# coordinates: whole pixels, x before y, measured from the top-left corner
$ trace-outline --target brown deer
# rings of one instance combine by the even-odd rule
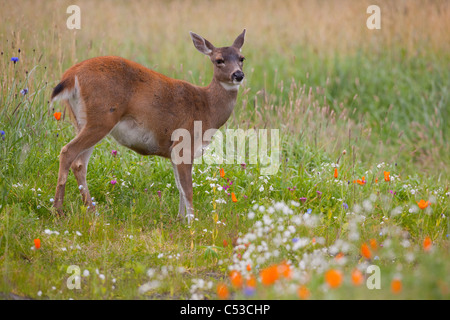
[[[172,79],[134,62],[118,57],[110,56],[91,58],[73,66],[65,72],[60,83],[53,89],[51,103],[57,100],[63,100],[68,108],[77,133],[76,137],[62,148],[54,204],[58,214],[63,214],[62,208],[69,169],[74,172],[85,205],[92,208],[92,203],[86,180],[88,161],[95,145],[109,134],[121,144],[143,155],[156,155],[171,159],[172,150],[181,141],[173,141],[172,134],[177,128],[189,131],[192,142],[194,138],[194,121],[202,121],[202,134],[209,129],[218,129],[228,120],[235,106],[239,87],[244,78],[243,67],[244,57],[241,53],[246,30],[244,29],[231,46],[218,48],[197,34],[190,32],[193,43],[197,50],[210,57],[214,70],[212,81],[207,87],[200,87],[181,80]],[[180,193],[179,216],[183,218],[187,215],[188,224],[193,220],[193,207],[192,165],[194,156],[198,150],[182,150],[187,153],[191,161],[179,163],[172,162],[177,187]]]

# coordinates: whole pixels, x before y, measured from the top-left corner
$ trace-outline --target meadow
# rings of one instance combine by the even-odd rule
[[[69,30],[66,25],[68,1],[1,2],[0,49],[0,299],[406,299],[450,299],[449,213],[450,133],[450,5],[448,1],[377,1],[381,11],[381,30],[369,30],[366,25],[368,1],[290,1],[286,0],[192,1],[76,1],[81,10],[81,30]],[[261,175],[261,165],[244,162],[194,165],[194,193],[195,221],[190,225],[178,220],[178,193],[169,160],[141,156],[121,146],[109,137],[97,145],[89,164],[87,181],[96,206],[93,211],[83,206],[75,178],[69,174],[64,207],[65,216],[57,217],[52,207],[61,148],[73,138],[75,133],[62,104],[49,105],[50,93],[68,67],[93,56],[119,55],[169,76],[203,86],[210,82],[213,71],[208,58],[197,52],[188,34],[192,30],[219,46],[228,46],[245,27],[247,31],[244,47],[246,80],[240,89],[235,110],[223,129],[278,129],[281,136],[280,168],[275,175]],[[219,160],[216,154],[209,152],[204,157]]]

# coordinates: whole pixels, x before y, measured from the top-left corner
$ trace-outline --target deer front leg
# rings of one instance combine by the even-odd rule
[[[182,219],[184,219],[185,215],[186,205],[184,200],[183,191],[183,190],[180,183],[179,178],[177,166],[172,162],[175,179],[176,184],[177,188],[179,191],[179,208],[178,217]]]
[[[194,218],[193,205],[193,196],[192,173],[192,164],[188,164],[182,163],[183,164],[174,165],[174,170],[177,186],[180,192],[180,197],[179,214],[182,218],[187,217],[188,224],[190,224]],[[184,213],[186,209],[186,214]]]

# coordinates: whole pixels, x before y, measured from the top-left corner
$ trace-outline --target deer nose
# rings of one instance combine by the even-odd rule
[[[239,82],[241,82],[243,79],[245,75],[244,74],[241,70],[239,70],[235,72],[232,74],[232,78],[233,82],[235,80]]]

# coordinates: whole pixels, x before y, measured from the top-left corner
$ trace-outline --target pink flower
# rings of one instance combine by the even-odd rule
[[[111,153],[114,157],[115,156],[117,155],[117,150],[112,150]]]
[[[114,185],[118,182],[116,180],[112,180],[109,182],[113,185]]]

